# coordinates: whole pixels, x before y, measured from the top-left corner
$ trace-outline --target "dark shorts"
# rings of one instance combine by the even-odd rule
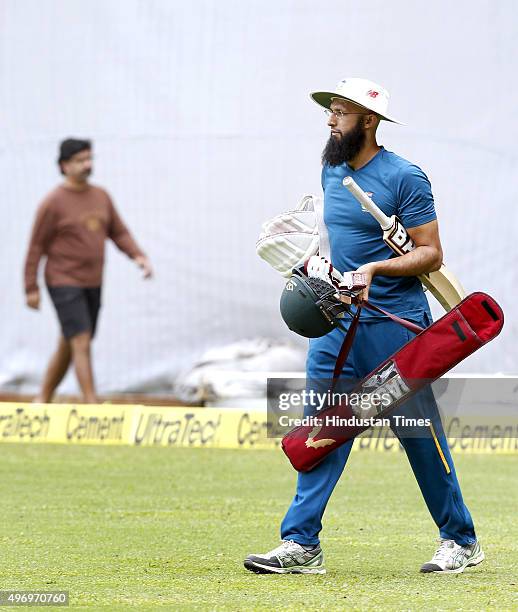
[[[92,338],[95,334],[99,310],[101,305],[101,287],[88,288],[69,286],[55,286],[47,288],[50,296],[55,307],[64,337],[69,339],[76,335],[86,332],[90,332]]]

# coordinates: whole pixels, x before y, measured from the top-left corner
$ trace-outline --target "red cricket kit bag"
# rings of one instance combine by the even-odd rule
[[[384,392],[388,392],[393,401],[386,407],[378,405],[374,410],[376,418],[382,418],[413,395],[421,388],[437,379],[478,349],[496,337],[502,329],[504,318],[502,310],[495,300],[485,293],[477,292],[471,294],[449,312],[411,340],[358,383],[352,393],[368,394],[375,390],[378,397]],[[308,472],[337,448],[367,429],[369,425],[340,425],[353,417],[358,417],[358,409],[348,404],[347,400],[341,400],[339,404],[321,411],[312,424],[296,427],[283,437],[282,448],[295,469],[302,472]]]

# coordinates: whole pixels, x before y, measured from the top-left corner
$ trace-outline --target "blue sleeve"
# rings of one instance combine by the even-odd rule
[[[321,178],[321,185],[324,192],[325,190],[325,176],[326,166],[324,163],[322,167]]]
[[[433,196],[430,183],[424,172],[418,167],[413,164],[404,168],[398,175],[397,193],[398,199],[398,215],[404,227],[409,228],[420,226],[436,219],[436,215]]]

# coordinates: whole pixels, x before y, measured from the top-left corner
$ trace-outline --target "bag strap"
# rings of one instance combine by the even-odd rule
[[[335,363],[332,382],[330,391],[333,391],[339,378],[348,356],[357,330],[361,310],[361,306],[359,306],[355,314],[344,338]]]
[[[413,333],[418,334],[424,330],[424,328],[405,319],[398,317],[398,316],[388,312],[381,308],[367,301],[363,301],[361,305],[378,312],[386,316],[395,322],[401,325]]]
[[[345,336],[339,351],[335,364],[330,392],[332,393],[340,376],[350,351],[358,326],[362,308],[365,307],[380,313],[386,316],[393,321],[401,325],[413,333],[418,334],[425,329],[413,323],[386,311],[379,307],[364,300],[358,306],[355,314]]]

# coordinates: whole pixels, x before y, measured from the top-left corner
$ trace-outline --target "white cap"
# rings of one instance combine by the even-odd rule
[[[388,91],[380,85],[366,79],[356,78],[346,78],[338,83],[334,92],[321,91],[311,93],[310,96],[316,103],[325,108],[329,109],[331,104],[334,99],[342,99],[350,101],[363,107],[375,113],[382,119],[399,124],[404,125],[403,123],[391,117],[387,114],[389,95]]]

